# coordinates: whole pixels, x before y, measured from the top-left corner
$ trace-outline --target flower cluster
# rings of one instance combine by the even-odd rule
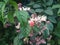
[[[38,15],[35,13],[31,15],[31,17],[29,18],[29,20],[27,19],[30,26],[31,27],[31,30],[29,34],[28,37],[24,37],[24,39],[23,39],[25,43],[29,43],[30,45],[33,45],[35,43],[35,45],[46,44],[46,40],[44,39],[44,36],[43,36],[44,32],[47,29],[46,24],[49,24],[51,22],[47,20],[47,16],[44,15]],[[17,24],[17,25],[15,26],[17,30],[15,31],[18,33],[20,32],[20,23]],[[47,39],[50,40],[51,38],[49,37],[49,38],[45,38]],[[49,35],[49,32],[48,32],[48,35]],[[36,30],[35,28],[37,28]],[[34,37],[34,39],[32,39]],[[35,26],[36,26],[36,27]],[[34,27],[35,27],[35,28]],[[29,38],[28,37],[29,37]]]
[[[34,37],[35,36],[35,38],[30,40],[30,42],[29,42],[31,45],[33,45],[34,42],[36,45],[40,45],[40,44],[46,44],[46,40],[44,39],[43,34],[45,29],[46,30],[48,28],[45,25],[50,23],[50,21],[47,21],[47,16],[44,15],[39,15],[37,16],[37,14],[35,13],[31,15],[31,17],[30,20],[28,22],[29,23],[32,29],[32,31],[30,32],[29,36],[30,36],[30,38]],[[33,29],[34,27],[36,28],[35,26],[37,26],[39,28],[40,28],[39,31],[37,30],[37,32],[34,32],[35,30]],[[41,25],[42,23],[45,22],[45,24],[43,26]],[[39,35],[39,36],[35,36],[36,34],[37,33],[37,35]],[[48,40],[51,39],[49,36]],[[40,35],[41,35],[41,36]]]
[[[34,24],[41,23],[43,21],[45,21],[46,23],[47,18],[48,17],[44,15],[40,16],[37,16],[36,12],[35,14],[32,14],[30,19],[29,22],[30,26],[34,26]]]
[[[45,29],[46,30],[48,28],[45,26],[46,25],[46,22],[48,24],[50,23],[50,21],[47,21],[47,16],[44,15],[38,15],[35,13],[31,15],[30,20],[28,20],[28,22],[31,28],[31,30],[29,35],[30,38],[28,39],[28,38],[24,38],[24,42],[26,42],[26,43],[30,43],[30,45],[33,45],[34,42],[36,45],[40,45],[40,44],[46,44],[46,40],[44,39],[43,34]],[[20,32],[19,28],[20,29],[20,23],[18,23],[18,25],[14,27],[16,27],[16,29],[18,29],[16,32]],[[37,32],[35,32],[35,30],[34,27],[36,28],[35,26],[37,26],[38,27]],[[44,25],[42,25],[43,22],[45,22],[45,24]],[[47,38],[48,40],[52,38],[49,37],[49,38]],[[35,33],[37,33],[37,35]],[[32,39],[34,37],[34,39]],[[38,30],[39,29],[39,31]],[[40,29],[39,28],[40,28]],[[36,35],[36,36],[35,35]],[[39,35],[39,36],[38,36]],[[30,39],[30,40],[29,40]]]

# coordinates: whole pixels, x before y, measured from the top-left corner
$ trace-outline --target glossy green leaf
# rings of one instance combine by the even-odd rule
[[[57,28],[60,29],[60,20],[57,25]]]
[[[51,21],[53,23],[57,23],[56,19],[54,17],[50,17],[49,15],[48,20]]]
[[[21,39],[25,37],[25,34],[24,29],[19,35],[19,39]]]
[[[60,38],[60,21],[59,21],[56,28],[55,29],[55,30],[53,34]]]
[[[23,25],[27,26],[25,25],[29,22],[28,21],[27,19],[29,18],[29,16],[28,12],[24,11],[17,11],[15,14],[20,22],[22,27]]]
[[[52,10],[52,7],[47,7],[48,10]]]
[[[14,23],[14,14],[13,16],[14,12],[10,11],[9,11],[7,16],[8,20],[10,23]]]
[[[49,34],[50,34],[48,29],[47,29],[43,31],[43,36],[45,39],[48,38]]]
[[[28,37],[29,34],[31,30],[31,28],[27,23],[27,26],[23,28],[22,26],[21,31],[19,35],[19,39],[22,39],[24,37]]]
[[[43,0],[44,3],[46,3],[46,0]]]
[[[26,31],[26,33],[28,36],[31,30],[31,28],[29,24],[27,24]]]
[[[18,45],[19,44],[19,40],[18,36],[16,37],[15,37],[14,41],[14,45]]]
[[[30,12],[31,13],[35,13],[35,10],[34,9],[30,9],[29,13]]]
[[[47,0],[49,1],[45,4],[49,6],[52,5],[53,1],[54,0]]]
[[[27,20],[29,15],[28,12],[24,11],[17,11],[15,14],[20,22],[21,26],[21,30],[20,28],[21,32],[19,35],[19,39],[22,39],[24,37],[28,36],[28,35],[30,31],[30,27],[28,25],[28,20]]]
[[[19,35],[17,35],[14,40],[14,45],[22,45],[23,44],[22,40],[19,39]]]
[[[52,8],[52,9],[59,8],[60,8],[60,4],[55,4],[57,5],[53,5]]]
[[[37,9],[34,11],[39,13],[43,12],[43,9]]]
[[[33,1],[28,4],[29,5],[31,6],[34,5],[34,2]]]
[[[60,38],[60,32],[56,31],[58,32],[54,32],[53,34],[58,37]]]
[[[53,25],[50,21],[50,23],[47,23],[46,26],[48,30],[52,31],[53,29]]]
[[[42,7],[38,4],[35,4],[34,3],[33,8],[39,8]]]
[[[60,16],[60,8],[58,11],[58,16]]]
[[[4,25],[4,12],[6,4],[4,2],[0,2],[0,16],[1,20],[3,23]]]
[[[44,12],[49,15],[53,15],[53,11],[49,9],[45,10]]]
[[[0,9],[1,9],[4,3],[2,2],[0,2]]]
[[[35,25],[33,28],[33,29],[35,32],[39,32],[39,28]]]
[[[3,21],[3,16],[2,13],[3,15],[2,8],[4,5],[4,3],[2,2],[0,2],[0,21],[4,22]]]

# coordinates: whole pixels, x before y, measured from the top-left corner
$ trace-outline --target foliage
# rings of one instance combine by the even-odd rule
[[[60,16],[59,18],[60,14],[60,1],[58,0],[31,0],[29,4],[25,3],[27,2],[23,3],[27,5],[22,5],[24,6],[31,7],[31,10],[27,11],[22,11],[24,10],[21,11],[17,9],[19,8],[17,3],[15,2],[18,0],[1,0],[0,3],[0,45],[30,45],[28,44],[33,45],[37,45],[41,44],[42,45],[42,44],[46,45],[50,42],[51,45],[60,45],[60,34],[59,36],[60,32],[60,18],[59,20]],[[33,19],[32,14],[30,17],[29,14],[28,12],[32,13],[34,16],[37,15],[39,15],[36,17],[39,17],[37,22],[35,18],[34,21],[32,22],[35,22],[30,24],[28,21],[31,21],[32,17]],[[47,19],[45,21],[45,17],[46,15]],[[33,24],[33,27],[29,26],[32,24]],[[52,34],[52,38],[50,37]],[[22,1],[24,0],[20,0]]]
[[[11,6],[13,6],[15,8],[16,11],[18,8],[17,8],[17,5],[16,2],[12,0],[9,1],[9,0],[2,0],[2,1],[0,1],[0,31],[1,33],[0,33],[0,45],[10,45],[13,42],[13,39],[14,39],[15,35],[17,34],[15,30],[16,30],[13,23],[14,23],[13,13],[14,13],[14,11],[13,12]],[[13,4],[12,2],[14,2]],[[10,9],[9,6],[10,6]],[[7,19],[9,19],[7,20]],[[11,5],[11,6],[10,5]],[[13,32],[14,32],[14,33]]]

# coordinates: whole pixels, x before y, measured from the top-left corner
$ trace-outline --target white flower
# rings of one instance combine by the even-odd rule
[[[20,24],[19,22],[17,26],[15,26],[18,30],[20,28]]]
[[[35,18],[30,18],[31,21],[35,21]]]
[[[23,10],[20,6],[19,10]]]
[[[38,16],[38,22],[42,23],[41,22],[41,16]]]
[[[35,19],[35,22],[39,21],[38,20],[37,16]]]
[[[31,19],[30,17],[30,21],[35,21],[36,25],[39,21],[40,24],[42,21],[46,21],[47,20],[47,16],[42,15],[44,16],[38,16],[34,18],[33,19],[34,15],[33,14]]]
[[[41,20],[41,17],[39,16],[35,18],[35,22],[41,22],[40,18]]]
[[[48,16],[43,16],[45,15],[41,16],[41,21],[46,21],[47,17]]]

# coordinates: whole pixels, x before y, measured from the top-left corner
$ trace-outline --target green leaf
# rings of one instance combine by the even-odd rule
[[[52,5],[53,1],[54,0],[47,0],[49,1],[45,4],[49,6]]]
[[[23,45],[23,41],[21,39],[19,42],[19,45]]]
[[[56,41],[52,40],[50,41],[51,45],[54,45],[56,43],[54,42]]]
[[[18,45],[19,43],[19,39],[17,35],[14,40],[14,45]]]
[[[34,2],[32,1],[28,4],[30,6],[34,5]]]
[[[60,29],[60,20],[57,25],[57,28]]]
[[[60,39],[60,32],[57,31],[57,32],[52,33],[57,36],[55,37],[59,37]]]
[[[26,20],[30,17],[29,16],[28,12],[24,11],[17,11],[15,14],[20,22],[22,27],[24,25],[25,27],[28,23],[28,20]]]
[[[28,24],[26,27],[22,27],[21,30],[20,34],[19,35],[19,39],[22,39],[24,37],[28,37],[29,34],[31,30],[31,28]]]
[[[4,3],[2,2],[0,2],[0,9],[1,9]]]
[[[21,38],[26,37],[29,35],[31,29],[28,23],[27,17],[28,19],[28,13],[25,11],[17,11],[20,13],[16,13],[20,15],[17,15],[17,17],[20,22],[20,24],[22,24],[20,29],[21,31],[19,35],[19,39],[23,39]],[[24,16],[24,14],[25,14],[25,15]],[[22,19],[22,17],[23,17],[23,18]],[[20,21],[20,19],[21,19],[21,20]]]
[[[23,39],[21,38],[25,37],[25,32],[23,30],[19,35],[19,39]]]
[[[4,0],[5,4],[6,3],[10,0]]]
[[[44,3],[46,3],[46,0],[43,0]]]
[[[23,27],[23,29],[21,29],[21,31],[19,35],[19,39],[21,39],[25,37],[26,37],[26,31]]]
[[[53,5],[52,8],[52,9],[59,8],[60,8],[60,4],[55,4],[57,5]]]
[[[13,16],[14,12],[10,11],[9,11],[7,16],[8,20],[10,23],[14,23],[14,14]]]
[[[30,9],[30,11],[28,12],[35,13],[35,10],[34,9]]]
[[[48,10],[52,10],[52,7],[47,7]]]
[[[58,44],[60,45],[60,39],[58,39]]]
[[[4,3],[2,2],[0,2],[0,21],[4,22],[3,21],[3,16],[2,13],[3,15],[2,8],[4,5]]]
[[[55,29],[55,30],[53,34],[60,38],[60,21],[59,21],[56,28]]]
[[[35,32],[39,32],[39,28],[35,25],[33,28],[33,29]]]
[[[60,16],[60,8],[58,11],[58,16]]]
[[[12,0],[9,0],[9,3],[14,7],[16,11],[18,10],[18,6],[16,2]]]
[[[49,9],[45,10],[44,12],[49,15],[53,15],[53,11]]]
[[[33,8],[39,8],[42,7],[38,4],[35,4],[34,3]]]
[[[0,2],[0,17],[3,24],[4,24],[4,12],[6,4],[4,2]]]
[[[30,34],[31,28],[29,24],[28,24],[26,28],[26,34],[29,35],[29,32]]]
[[[39,13],[43,12],[43,9],[37,9],[34,11]]]
[[[14,40],[14,45],[22,45],[23,44],[22,39],[21,41],[18,37],[20,36],[17,35]]]
[[[50,21],[50,23],[47,23],[46,26],[48,30],[52,31],[53,29],[53,25]]]
[[[53,23],[57,23],[56,19],[54,17],[50,17],[49,15],[48,20],[51,21]]]
[[[47,29],[43,31],[43,36],[45,39],[48,38],[49,34],[49,30]]]

